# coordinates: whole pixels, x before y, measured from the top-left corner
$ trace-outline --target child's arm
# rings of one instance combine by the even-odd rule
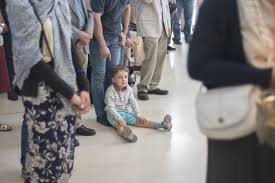
[[[116,109],[114,93],[115,91],[111,85],[107,90],[105,96],[105,103],[106,105],[105,110],[107,114],[117,121],[119,121],[123,120],[119,113],[118,113]]]
[[[129,86],[128,86],[130,89],[130,96],[128,101],[130,104],[132,108],[134,113],[138,116],[140,116],[140,110],[137,102],[134,95],[131,87]]]

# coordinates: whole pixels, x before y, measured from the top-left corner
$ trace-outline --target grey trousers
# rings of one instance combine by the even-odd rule
[[[75,47],[76,53],[78,55],[81,67],[82,67],[85,73],[87,73],[88,59],[88,54],[86,54],[84,47],[83,49],[79,49]],[[76,128],[78,128],[82,125],[81,120],[81,115],[82,114],[78,113],[76,115]]]
[[[148,92],[149,90],[153,90],[157,88],[160,81],[164,63],[167,51],[167,42],[168,38],[166,33],[164,29],[160,37],[158,38],[147,37],[143,37],[143,43],[145,58],[142,64],[141,68],[140,79],[140,83],[137,85],[138,91],[143,91]]]
[[[80,60],[80,64],[85,72],[86,73],[87,73],[88,59],[88,55],[85,51],[85,48],[79,49],[75,47],[76,53],[78,56]]]

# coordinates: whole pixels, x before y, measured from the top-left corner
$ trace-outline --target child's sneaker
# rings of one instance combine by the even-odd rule
[[[168,131],[170,131],[172,127],[171,118],[171,116],[169,115],[165,115],[164,120],[162,123],[164,129]]]
[[[125,128],[124,126],[122,130],[121,131],[121,136],[128,140],[128,141],[132,142],[136,142],[137,140],[137,136],[132,132],[131,127],[130,129],[127,125]]]

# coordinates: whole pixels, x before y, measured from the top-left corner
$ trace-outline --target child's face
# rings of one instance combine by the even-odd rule
[[[120,90],[126,87],[127,87],[128,83],[128,73],[124,71],[119,71],[112,79],[113,84]]]

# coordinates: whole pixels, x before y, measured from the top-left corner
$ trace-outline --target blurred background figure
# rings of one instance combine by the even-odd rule
[[[8,30],[8,28],[2,16],[1,11],[0,12],[0,94],[10,91],[10,84],[7,67],[6,65],[6,61],[4,47],[4,43],[3,34],[5,34]],[[0,122],[0,131],[11,131],[12,129],[12,127],[6,124]]]
[[[173,40],[174,44],[180,45],[182,44],[181,39],[181,27],[183,27],[183,31],[186,43],[190,43],[192,39],[192,25],[194,6],[194,0],[176,0],[176,4],[177,8],[175,16],[175,18],[173,26],[173,31],[174,35]],[[184,26],[180,24],[182,13],[184,16]]]

